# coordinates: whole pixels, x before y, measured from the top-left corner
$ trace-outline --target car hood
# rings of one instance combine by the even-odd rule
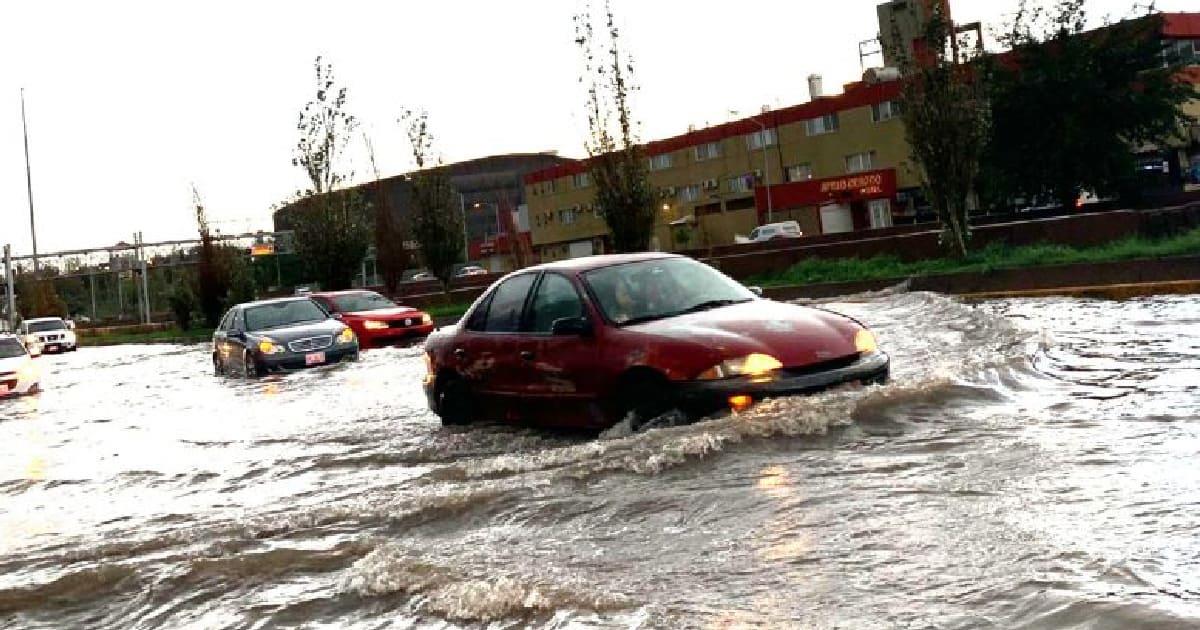
[[[18,357],[4,358],[0,359],[0,373],[16,372],[31,360],[28,356],[20,356]]]
[[[300,339],[322,335],[336,335],[346,326],[332,318],[318,322],[307,323],[290,326],[250,332],[248,335],[257,338],[268,337],[277,342],[286,343]]]
[[[393,319],[401,317],[411,317],[420,313],[417,309],[410,307],[399,306],[395,307],[365,311],[348,312],[343,314],[343,316],[361,319]]]
[[[764,353],[775,357],[786,367],[797,367],[844,357],[855,354],[854,336],[861,326],[849,318],[824,310],[760,299],[701,312],[629,326],[626,330],[693,344],[709,349],[716,358],[730,358],[752,353]]]

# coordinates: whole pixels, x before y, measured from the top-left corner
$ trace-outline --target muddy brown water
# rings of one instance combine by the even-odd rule
[[[419,348],[369,352],[360,363],[251,382],[212,377],[202,346],[102,347],[44,359],[45,393],[0,403],[0,628],[388,628],[509,627],[572,628],[1175,628],[1200,626],[1200,297],[1167,297],[1118,302],[1045,299],[966,304],[934,294],[897,292],[823,304],[872,324],[894,361],[894,380],[886,386],[770,401],[742,415],[628,436],[615,431],[599,439],[494,425],[445,430],[424,407]]]

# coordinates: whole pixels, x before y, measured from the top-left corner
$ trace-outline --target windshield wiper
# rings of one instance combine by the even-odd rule
[[[710,300],[699,303],[676,313],[678,315],[698,312],[749,301],[749,299],[718,299],[714,300]]]

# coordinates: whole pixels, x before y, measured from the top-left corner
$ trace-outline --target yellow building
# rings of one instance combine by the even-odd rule
[[[809,78],[815,98],[808,102],[646,144],[649,182],[657,192],[658,223],[652,245],[663,250],[679,250],[733,244],[736,235],[748,235],[759,224],[796,219],[806,235],[891,226],[895,217],[911,215],[910,201],[919,184],[908,164],[909,152],[898,110],[899,82],[887,75],[846,85],[842,95],[820,96],[819,77]],[[607,227],[593,207],[594,190],[588,179],[586,161],[579,160],[529,174],[525,182],[533,247],[543,261],[606,252]]]

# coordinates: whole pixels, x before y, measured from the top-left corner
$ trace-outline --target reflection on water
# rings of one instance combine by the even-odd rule
[[[164,346],[90,349],[41,359],[47,391],[0,404],[0,627],[475,627],[1026,627],[1183,627],[1200,625],[1200,548],[1193,535],[1200,496],[1200,431],[1200,297],[1166,297],[1119,303],[1062,299],[1004,301],[970,305],[930,294],[894,293],[823,305],[871,323],[894,360],[893,384],[770,401],[736,416],[631,435],[614,430],[601,440],[498,425],[446,430],[424,409],[420,348],[369,351],[358,363],[254,381],[213,378],[204,347]]]

